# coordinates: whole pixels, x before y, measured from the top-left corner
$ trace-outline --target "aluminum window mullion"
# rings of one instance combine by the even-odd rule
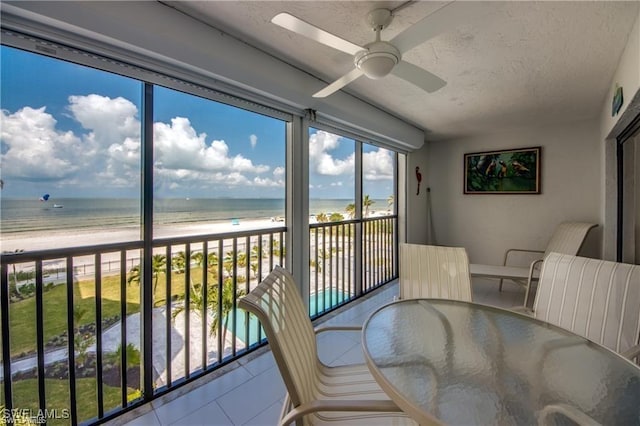
[[[362,171],[362,142],[355,140],[355,209],[356,219],[359,219],[355,226],[355,260],[354,264],[355,280],[354,284],[355,286],[356,295],[361,295],[364,289],[363,284],[364,279],[363,274],[364,254],[363,245],[364,228],[362,202],[363,202]]]
[[[141,287],[142,340],[143,344],[142,351],[143,365],[142,377],[144,401],[151,401],[154,391],[152,350],[153,352],[153,338],[152,334],[153,324],[152,318],[153,302],[152,282],[153,278],[153,263],[152,259],[153,253],[153,85],[146,83],[143,88],[142,116],[143,116],[141,137],[142,145],[142,183],[141,187],[142,213],[143,265],[142,269],[143,279]]]

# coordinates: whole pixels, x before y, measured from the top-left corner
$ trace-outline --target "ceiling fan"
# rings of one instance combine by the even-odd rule
[[[375,33],[375,41],[362,46],[358,45],[336,36],[286,12],[281,13],[273,17],[271,22],[286,29],[354,56],[354,69],[316,93],[312,97],[322,98],[330,95],[363,75],[373,79],[380,79],[391,73],[430,93],[434,92],[447,85],[445,80],[417,66],[402,60],[403,54],[433,37],[451,28],[464,17],[469,15],[469,11],[453,3],[441,8],[402,32],[389,41],[381,41],[381,31],[391,23],[393,16],[389,9],[375,9],[368,13],[367,21]]]

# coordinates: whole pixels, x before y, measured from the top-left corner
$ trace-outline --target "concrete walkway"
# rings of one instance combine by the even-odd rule
[[[171,376],[173,380],[184,377],[186,352],[185,348],[186,326],[186,315],[184,311],[171,321],[170,339],[171,343],[171,354],[166,353],[167,344],[166,317],[165,307],[154,308],[152,316],[153,327],[152,331],[154,379],[159,387],[167,381],[167,359],[170,359]],[[199,313],[191,312],[189,319],[189,344],[190,348],[189,361],[190,370],[194,371],[202,367],[202,321]],[[102,338],[103,354],[116,351],[121,343],[121,322],[119,321],[103,331]],[[126,318],[126,331],[125,344],[131,344],[139,350],[141,346],[140,313],[133,313]],[[12,373],[26,371],[37,367],[37,354],[31,356],[12,361],[11,366]],[[44,359],[45,366],[59,361],[68,359],[68,351],[66,347],[46,351]],[[207,349],[217,345],[217,338],[208,336],[212,320],[210,316],[207,320]],[[217,358],[217,350],[207,350],[207,363],[215,362]],[[230,351],[232,333],[228,332],[226,342],[224,356],[228,355]],[[96,353],[96,346],[95,342],[87,348],[87,353]],[[245,344],[240,340],[236,339],[236,349],[244,348]],[[0,380],[4,380],[4,371],[0,362]]]

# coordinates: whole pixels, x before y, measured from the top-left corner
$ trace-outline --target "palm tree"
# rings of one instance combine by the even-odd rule
[[[250,257],[250,267],[253,273],[254,277],[257,275],[258,271],[259,263],[264,256],[263,250],[258,246],[254,245],[251,250]]]
[[[186,265],[186,256],[184,251],[181,251],[172,256],[171,262],[173,270],[175,270],[177,274],[178,273],[182,273],[185,271]]]
[[[356,210],[355,205],[355,203],[351,203],[347,205],[346,210],[345,210],[349,217],[349,219],[354,219],[355,217]]]
[[[197,267],[203,267],[204,260],[204,256],[202,252],[196,252],[191,255],[191,260],[195,263]]]
[[[242,268],[246,267],[247,265],[247,257],[246,253],[242,252],[237,255],[237,265]]]
[[[96,337],[89,333],[82,335],[80,332],[80,323],[87,312],[87,308],[80,307],[80,305],[73,305],[73,315],[75,327],[74,328],[74,350],[76,353],[76,361],[81,367],[87,361],[87,350],[93,343]]]
[[[159,274],[165,270],[166,262],[166,256],[161,254],[157,254],[152,256],[152,275],[154,280],[153,291],[154,300],[155,298],[156,291],[159,275]],[[140,285],[141,275],[141,268],[139,264],[131,268],[127,282],[129,285],[133,283]]]
[[[281,248],[280,245],[279,241],[273,241],[273,243],[272,252],[274,257],[281,257],[279,256],[285,257],[286,255],[286,248]]]
[[[152,255],[152,269],[153,273],[152,273],[154,281],[153,290],[153,294],[155,297],[159,274],[165,271],[166,263],[166,256],[160,254]]]
[[[207,295],[205,300],[201,283],[190,283],[190,295],[188,307],[183,304],[179,304],[173,309],[172,316],[173,320],[182,312],[188,309],[199,314],[204,312],[205,305],[208,312],[212,315],[213,319],[211,323],[210,334],[212,336],[218,331],[220,323],[220,318],[224,318],[224,328],[222,336],[223,343],[226,339],[226,335],[230,314],[233,311],[234,301],[246,294],[245,290],[241,289],[236,289],[235,296],[233,290],[233,280],[227,276],[222,284],[221,317],[219,317],[218,306],[218,302],[219,294],[216,286],[212,285],[207,288]],[[185,296],[181,295],[178,300],[184,300]]]
[[[344,216],[340,213],[332,213],[329,218],[329,221],[332,222],[339,222],[344,220]]]
[[[363,201],[364,212],[364,216],[365,218],[368,217],[369,213],[369,207],[370,207],[376,202],[370,198],[369,195],[365,195]]]
[[[208,269],[210,273],[217,273],[218,259],[218,257],[216,253],[212,252],[208,254],[207,259],[207,269]]]
[[[215,277],[217,276],[217,272],[218,258],[216,253],[212,252],[207,255],[207,263],[206,267],[207,271]],[[195,252],[191,257],[191,258],[197,267],[204,267],[204,254],[201,252]]]
[[[315,267],[318,272],[322,272],[322,265],[333,256],[337,253],[337,248],[331,248],[329,249],[319,249],[317,257],[319,261],[311,260],[311,266]]]
[[[318,213],[320,214],[316,215],[317,222],[321,223],[325,223],[328,222],[328,218],[326,214],[324,213]]]
[[[17,284],[17,278],[16,265],[14,262],[12,265],[13,278],[13,282],[14,283],[9,286],[9,290],[10,296],[16,296],[18,295]],[[16,249],[13,251],[6,251],[3,253],[19,253],[24,252],[24,249]]]
[[[223,261],[223,267],[225,271],[227,276],[231,276],[232,274],[233,265],[234,259],[236,256],[235,250],[231,250],[226,253],[224,258]]]
[[[387,199],[388,206],[391,210],[391,208],[394,204],[394,196],[392,193]]]
[[[246,294],[245,290],[241,289],[236,289],[236,295],[233,294],[233,282],[230,278],[226,278],[224,282],[222,289],[222,299],[221,303],[222,307],[222,317],[224,320],[224,327],[222,337],[222,341],[225,342],[226,340],[226,333],[228,329],[228,325],[230,314],[233,311],[234,301]],[[216,322],[215,326],[218,327],[218,322]],[[218,318],[215,316],[214,320]],[[214,324],[213,323],[212,328],[213,330]],[[216,314],[217,316],[217,309]]]
[[[140,366],[141,357],[140,356],[140,352],[132,343],[128,343],[125,348],[126,354],[126,370],[135,367]],[[107,361],[117,366],[119,371],[121,370],[122,350],[123,352],[122,343],[120,343],[117,348],[116,351],[106,354]]]

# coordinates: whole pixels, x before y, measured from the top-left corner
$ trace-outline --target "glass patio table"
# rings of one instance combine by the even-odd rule
[[[366,362],[377,382],[404,411],[420,424],[484,425],[495,424],[531,425],[536,424],[586,424],[625,425],[640,424],[640,367],[606,348],[557,326],[511,311],[473,303],[440,299],[412,299],[390,303],[373,312],[363,327],[363,345]]]

